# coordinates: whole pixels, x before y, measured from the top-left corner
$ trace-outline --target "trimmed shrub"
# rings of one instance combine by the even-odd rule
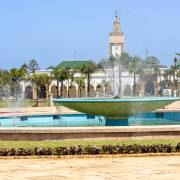
[[[100,154],[101,153],[101,149],[103,148],[95,146],[94,147],[92,146],[86,146],[84,149],[84,153],[82,154],[88,154],[93,155]]]
[[[52,154],[52,149],[50,148],[40,148],[36,147],[35,149],[34,147],[34,154],[37,155],[52,155],[53,153]]]
[[[0,149],[0,156],[8,156],[8,150],[4,149]]]
[[[55,153],[53,154],[58,155],[68,155],[68,152],[67,147],[61,146],[63,147],[56,147],[55,149]]]
[[[163,153],[180,152],[180,143],[179,143],[175,146],[170,145],[172,144],[163,144],[143,145],[134,144],[132,145],[115,145],[91,146],[92,145],[84,146],[79,146],[81,145],[76,146],[72,146],[68,147],[64,146],[60,146],[52,149],[53,148],[47,148],[35,147],[34,149],[22,148],[14,149],[16,148],[6,149],[0,148],[0,156],[19,156],[38,155],[83,155],[90,154],[88,155],[107,154],[126,154],[145,153]]]
[[[180,152],[180,144],[179,142],[176,146],[176,152]]]
[[[18,148],[16,151],[16,155],[19,156],[24,156],[33,155],[33,150],[29,149],[22,148]]]
[[[9,150],[8,151],[8,156],[15,156],[16,154],[16,150],[17,149],[13,148]]]

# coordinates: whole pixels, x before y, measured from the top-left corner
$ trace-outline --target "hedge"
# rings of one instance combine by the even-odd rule
[[[180,152],[180,143],[179,143],[175,146],[174,146],[170,144],[164,144],[144,145],[140,145],[136,144],[130,145],[114,145],[90,146],[69,146],[71,147],[61,146],[53,148],[47,148],[35,147],[34,149],[22,148],[12,148],[10,149],[0,148],[0,156],[21,156],[42,155],[88,155],[109,154],[125,154],[146,153],[163,153]]]

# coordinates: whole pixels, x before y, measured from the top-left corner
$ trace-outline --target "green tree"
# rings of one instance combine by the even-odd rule
[[[171,76],[172,78],[171,74],[172,74],[171,70],[165,70],[165,72],[161,75],[163,76],[163,80],[162,83],[164,84],[164,88],[170,88],[172,85]]]
[[[133,96],[137,95],[136,94],[136,75],[140,72],[141,66],[140,67],[141,63],[141,58],[137,56],[131,56],[129,62],[128,69],[131,75],[132,73],[133,75]]]
[[[6,70],[4,70],[0,69],[0,98],[5,97],[9,95],[8,87],[10,82],[10,76],[8,71]]]
[[[78,85],[79,89],[79,94],[81,98],[82,96],[82,88],[83,88],[85,84],[84,79],[84,77],[77,77],[76,76],[75,81]]]
[[[90,96],[90,81],[92,73],[94,73],[96,69],[96,64],[91,61],[90,63],[84,64],[83,65],[79,67],[79,72],[82,74],[86,76],[87,80],[87,94],[89,98]]]
[[[68,71],[65,69],[60,69],[59,76],[59,80],[61,83],[60,96],[63,97],[63,87],[64,81],[68,79]]]
[[[53,66],[49,67],[49,69],[52,69],[51,75],[53,79],[57,81],[57,97],[59,97],[59,83],[61,83],[60,94],[61,98],[63,95],[63,89],[64,81],[67,80],[68,80],[68,92],[69,90],[69,80],[70,78],[72,82],[73,78],[74,72],[69,69],[71,68],[63,68],[61,69],[57,67],[51,67]],[[68,93],[68,98],[69,96],[69,91]]]
[[[46,86],[49,94],[49,85],[51,81],[51,77],[46,73],[42,73],[40,74],[33,74],[30,78],[31,81],[36,84],[37,98],[39,98],[40,92],[40,90],[41,86],[46,85]]]
[[[66,73],[65,76],[66,74],[67,86],[67,91],[68,89],[67,94],[68,99],[70,95],[69,94],[69,88],[72,84],[72,83],[74,80],[75,69],[74,71],[72,68],[68,67],[65,68]],[[71,85],[70,83],[71,81]]]
[[[157,57],[153,56],[149,56],[145,59],[145,63],[144,61],[145,65],[146,73],[149,75],[153,75],[155,78],[159,73],[159,68],[163,66],[159,64],[161,63],[160,62]]]
[[[19,68],[20,69],[14,68],[10,69],[9,74],[10,79],[11,79],[10,83],[10,87],[11,89],[12,95],[15,95],[16,99],[18,98],[18,94],[22,93],[21,92],[20,81],[21,83],[21,81],[26,79],[26,70],[23,66]]]
[[[128,70],[129,65],[131,58],[129,54],[125,52],[123,52],[120,57],[119,59],[121,67],[123,68],[121,69]]]
[[[35,60],[33,59],[29,62],[28,66],[27,70],[28,69],[30,73],[34,74],[37,69],[38,71],[39,67],[38,62]]]
[[[52,69],[51,73],[52,79],[56,80],[57,87],[56,90],[57,96],[59,99],[59,85],[61,73],[61,70],[59,68],[55,67],[50,67],[50,69]]]
[[[100,69],[107,69],[109,65],[108,63],[108,59],[101,59],[97,65],[97,68]]]
[[[180,70],[178,70],[176,75],[179,79],[180,77]]]

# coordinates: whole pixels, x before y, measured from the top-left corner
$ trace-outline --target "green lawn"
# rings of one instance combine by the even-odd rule
[[[123,144],[127,145],[132,144],[141,144],[145,145],[160,144],[168,144],[175,145],[180,142],[180,139],[175,139],[177,140],[68,140],[50,141],[0,141],[0,148],[9,148],[7,149],[14,148],[25,148],[44,147],[48,147],[53,148],[59,146],[75,146],[80,145],[85,146],[90,145],[95,146],[99,146],[107,144],[112,145]]]

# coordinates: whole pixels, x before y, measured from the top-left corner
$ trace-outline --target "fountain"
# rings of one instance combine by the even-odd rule
[[[111,85],[112,89],[112,98],[87,98],[67,99],[54,99],[53,101],[56,106],[62,105],[66,107],[74,110],[92,115],[100,115],[105,117],[107,124],[111,124],[112,120],[120,123],[117,125],[127,125],[129,116],[150,112],[164,107],[174,102],[175,101],[180,100],[180,98],[174,97],[131,97],[125,98],[122,93],[123,87],[122,77],[123,69],[123,63],[126,60],[121,60],[125,57],[118,56],[110,57],[109,61],[104,64],[105,67],[104,70],[108,75],[108,81]],[[140,68],[140,66],[137,66],[137,72]],[[132,95],[135,95],[134,91]],[[136,81],[136,77],[134,76],[134,77]],[[114,99],[113,97],[118,97]]]
[[[128,123],[128,117],[132,115],[135,115],[139,113],[144,113],[153,111],[168,105],[178,100],[180,100],[180,98],[176,97],[150,97],[144,98],[138,97],[135,97],[131,98],[123,98],[119,99],[107,98],[82,98],[60,99],[55,99],[53,100],[55,105],[57,106],[62,105],[68,108],[81,112],[93,115],[100,115],[105,117],[107,123],[110,121],[119,120],[120,125],[127,125]]]

